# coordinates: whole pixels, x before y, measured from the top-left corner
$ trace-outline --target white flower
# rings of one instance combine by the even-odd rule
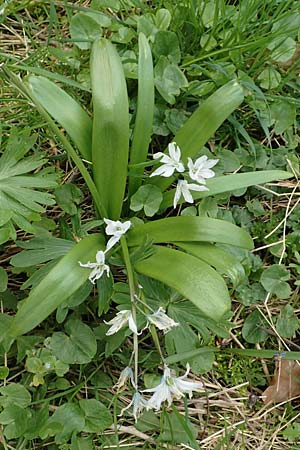
[[[179,325],[179,323],[177,323],[165,313],[165,311],[161,306],[158,310],[151,314],[147,315],[146,314],[147,321],[156,326],[159,330],[163,330],[165,334],[166,333],[171,330],[172,327],[175,327]]]
[[[184,375],[180,377],[174,377],[171,373],[171,371],[168,366],[165,365],[164,372],[160,384],[154,388],[145,390],[142,392],[153,392],[152,397],[148,400],[147,409],[155,409],[157,412],[161,407],[162,403],[167,400],[169,406],[170,406],[174,398],[179,399],[187,393],[191,398],[193,390],[198,390],[204,387],[201,382],[195,382],[187,379],[185,380],[190,370],[189,364],[186,365],[187,369]]]
[[[184,172],[184,165],[180,160],[181,156],[181,152],[179,147],[174,141],[168,145],[169,156],[168,156],[161,152],[155,153],[153,156],[154,159],[158,159],[161,158],[162,165],[151,174],[150,177],[157,176],[159,175],[164,177],[168,177],[172,176],[175,170],[179,172]]]
[[[133,373],[132,369],[128,366],[123,369],[121,373],[117,383],[115,384],[114,388],[119,390],[122,387],[126,384],[129,378],[133,386],[134,387],[136,388],[133,378]]]
[[[122,416],[124,412],[128,409],[133,405],[133,415],[136,421],[141,414],[145,408],[148,409],[148,403],[138,391],[137,390],[133,396],[132,400],[127,407],[123,408],[120,414],[120,416]]]
[[[109,250],[120,240],[121,236],[127,232],[131,225],[131,221],[127,221],[123,223],[118,220],[116,221],[104,218],[104,222],[107,224],[105,231],[107,235],[111,235],[112,237],[108,240],[106,249],[106,253]]]
[[[204,156],[199,157],[194,164],[191,158],[188,158],[188,161],[189,175],[191,179],[196,181],[201,184],[206,184],[205,178],[213,178],[215,174],[213,170],[209,170],[217,164],[219,160],[209,159],[206,155],[202,155]]]
[[[93,269],[89,276],[89,280],[94,284],[97,279],[101,278],[104,272],[106,271],[108,278],[109,276],[109,266],[105,264],[105,254],[106,253],[101,250],[99,250],[96,255],[96,262],[93,263],[89,262],[84,264],[79,261],[80,266]]]
[[[190,192],[190,190],[199,191],[205,191],[209,190],[207,187],[198,185],[193,183],[189,184],[186,180],[179,180],[177,185],[173,203],[174,208],[176,208],[178,202],[182,194],[185,200],[185,201],[189,203],[193,203],[193,198]]]
[[[107,324],[111,326],[106,333],[107,336],[117,333],[122,327],[128,323],[128,325],[130,329],[133,333],[138,334],[137,327],[134,321],[132,314],[130,310],[120,310],[115,317],[108,322],[104,322]]]

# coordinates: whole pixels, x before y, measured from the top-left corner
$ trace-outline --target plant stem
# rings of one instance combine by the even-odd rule
[[[135,323],[137,323],[136,320],[135,289],[135,285],[134,274],[131,262],[127,244],[126,237],[123,235],[120,240],[122,250],[127,273],[129,287],[132,311],[132,316]],[[134,379],[135,387],[137,390],[138,382],[138,337],[134,332],[133,334],[134,358]]]

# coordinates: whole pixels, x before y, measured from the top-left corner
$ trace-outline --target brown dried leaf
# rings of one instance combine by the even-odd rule
[[[276,367],[273,379],[270,386],[263,392],[263,400],[265,404],[272,402],[277,403],[281,402],[286,401],[291,398],[300,395],[300,361],[295,361],[287,360],[283,359],[276,362]]]

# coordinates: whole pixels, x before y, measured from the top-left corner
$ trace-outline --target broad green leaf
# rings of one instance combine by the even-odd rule
[[[243,89],[236,81],[232,81],[220,88],[200,105],[198,108],[186,122],[172,140],[177,143],[181,150],[183,163],[187,163],[187,156],[192,158],[198,154],[206,143],[214,134],[219,127],[225,120],[243,101]],[[175,177],[171,177],[167,179],[155,181],[161,188],[165,189],[174,181]],[[173,194],[172,201],[174,196]]]
[[[63,127],[70,136],[80,151],[82,156],[89,161],[91,161],[92,126],[92,122],[89,116],[79,104],[79,103],[53,82],[41,76],[29,76],[27,84],[33,96],[46,111]]]
[[[23,385],[12,382],[6,386],[0,387],[0,393],[2,396],[0,400],[0,405],[4,408],[12,404],[17,405],[25,409],[31,402],[31,396],[27,389]]]
[[[259,83],[262,88],[265,89],[269,90],[270,89],[274,89],[278,87],[281,81],[281,75],[273,66],[269,66],[263,70],[258,77]]]
[[[290,278],[290,271],[283,266],[279,265],[274,265],[264,270],[261,276],[260,281],[266,291],[276,295],[279,298],[283,299],[288,298],[291,294],[291,287],[287,282]]]
[[[45,425],[45,433],[49,428],[49,432],[54,424],[61,424],[62,428],[59,433],[56,431],[56,442],[62,442],[70,438],[73,433],[79,433],[83,430],[85,423],[84,413],[81,408],[77,404],[69,402],[62,405],[58,407]]]
[[[15,336],[23,334],[29,331],[39,324],[82,285],[87,279],[91,271],[79,266],[79,261],[85,263],[89,260],[94,261],[97,250],[101,249],[105,250],[105,242],[103,236],[98,234],[94,234],[82,240],[64,256],[52,270],[46,276],[30,293],[26,300],[23,302],[14,319],[10,331],[11,335]]]
[[[217,272],[204,262],[192,256],[170,248],[155,246],[156,253],[145,260],[137,262],[134,266],[136,270],[140,273],[161,281],[176,290],[182,295],[194,303],[197,307],[204,315],[217,321],[221,318],[230,307],[230,300],[225,282]]]
[[[191,444],[191,435],[195,441],[195,439],[198,433],[196,426],[187,421],[182,415],[178,415],[174,412],[170,413],[165,411],[165,419],[163,423],[163,429],[161,430],[160,439],[164,442],[172,442],[172,444]],[[200,450],[200,448],[197,444],[197,447],[193,446],[194,450]]]
[[[242,331],[242,335],[246,342],[253,343],[259,343],[265,341],[268,336],[268,334],[266,330],[269,326],[261,314],[258,310],[254,310],[246,319],[243,326]]]
[[[126,183],[129,145],[129,118],[127,88],[121,60],[114,46],[107,39],[99,39],[92,45],[91,62],[91,75],[93,106],[93,125],[92,154],[94,181],[101,196],[104,208],[107,213],[107,217],[111,219],[119,219],[121,212]]]
[[[3,380],[7,378],[9,374],[9,368],[5,366],[0,366],[0,380]]]
[[[276,325],[276,329],[279,335],[284,338],[292,338],[299,326],[299,322],[297,317],[294,311],[294,309],[291,305],[287,304],[282,310],[279,317],[277,318]]]
[[[245,276],[245,272],[243,267],[240,263],[234,256],[223,249],[214,245],[209,243],[197,242],[176,242],[175,244],[182,249],[195,256],[201,259],[210,265],[214,267],[217,271],[230,277],[234,285],[237,286]]]
[[[1,412],[0,417],[0,424],[5,425],[4,431],[4,435],[8,440],[20,437],[23,437],[28,425],[28,422],[31,416],[30,411],[21,407],[16,404],[10,404]]]
[[[108,409],[104,404],[99,401],[95,399],[83,399],[79,401],[79,407],[83,410],[85,417],[85,425],[83,429],[84,432],[93,433],[98,433],[103,431],[112,425],[113,421],[112,417]]]
[[[74,184],[68,183],[58,187],[55,191],[55,196],[57,204],[61,207],[63,211],[71,215],[75,215],[77,212],[77,207],[83,198],[83,194],[80,188]]]
[[[144,185],[139,187],[139,188],[131,198],[130,207],[131,210],[136,211],[144,210],[146,216],[151,217],[158,211],[163,198],[161,191],[158,187],[150,184]]]
[[[175,32],[162,30],[156,33],[155,38],[153,49],[154,55],[159,58],[161,56],[166,56],[171,63],[177,64],[181,61],[181,56],[178,38]]]
[[[180,90],[188,86],[188,82],[183,72],[179,68],[177,64],[171,63],[169,61],[165,56],[161,56],[154,70],[155,79],[154,77],[155,86],[161,95],[168,103],[173,104],[175,103],[175,97],[180,94]]]
[[[148,236],[154,243],[173,242],[186,242],[191,241],[195,242],[199,241],[223,243],[249,249],[253,249],[253,243],[248,233],[244,230],[226,221],[204,217],[185,216],[171,217],[136,226],[128,232],[128,241],[130,246],[138,245]]]
[[[143,33],[139,33],[139,51],[138,74],[138,93],[137,110],[131,150],[130,153],[130,161],[131,165],[137,164],[145,161],[147,158],[148,149],[152,131],[154,107],[154,83],[153,66],[151,50],[146,37]],[[129,195],[135,192],[141,184],[143,169],[132,168],[131,170],[133,174],[129,179]]]
[[[0,232],[0,242],[5,242],[13,233],[15,224],[20,228],[29,232],[34,232],[34,229],[30,223],[33,219],[38,220],[39,214],[45,211],[44,205],[51,205],[55,203],[52,195],[38,189],[45,189],[57,187],[55,180],[56,176],[54,173],[45,173],[41,171],[33,175],[28,173],[40,168],[47,161],[41,153],[25,157],[25,155],[35,143],[37,136],[32,134],[29,128],[22,129],[12,128],[10,136],[8,140],[7,145],[0,158],[0,202],[1,208],[4,212],[4,219],[2,218],[5,225]]]
[[[2,292],[6,291],[7,287],[8,277],[7,273],[3,267],[0,267],[0,292]]]
[[[87,50],[91,47],[91,43],[102,36],[102,29],[94,18],[87,14],[83,12],[79,12],[72,17],[70,24],[70,31],[71,37],[77,46],[82,50]]]
[[[70,319],[65,326],[66,334],[62,332],[57,332],[52,335],[49,346],[52,350],[54,355],[62,362],[68,364],[85,364],[91,361],[95,354],[97,349],[97,345],[95,335],[89,327],[78,319]]]
[[[245,172],[247,173],[234,174],[217,177],[207,180],[207,186],[210,191],[195,192],[191,192],[194,199],[199,199],[218,194],[228,192],[247,187],[261,184],[275,180],[287,179],[293,177],[292,173],[280,170],[269,170],[267,171]],[[163,201],[161,205],[161,211],[173,205],[173,200],[175,193],[175,188],[165,193]],[[182,198],[178,203],[183,203]]]
[[[74,241],[58,238],[50,237],[48,238],[34,238],[28,241],[17,241],[17,243],[20,247],[26,249],[11,257],[10,263],[15,267],[27,267],[37,265],[54,259],[63,256],[76,245]]]

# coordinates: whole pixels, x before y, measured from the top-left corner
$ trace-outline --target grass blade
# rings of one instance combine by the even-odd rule
[[[132,165],[144,162],[147,158],[148,149],[152,130],[154,106],[154,83],[153,66],[151,50],[146,37],[143,33],[140,33],[139,38],[139,52],[138,75],[138,94],[137,111],[131,151],[130,156],[130,162]],[[133,175],[129,180],[129,194],[130,196],[138,189],[141,184],[143,171],[143,168],[139,169],[133,169]]]
[[[98,190],[101,195],[104,207],[110,219],[116,219],[120,217],[125,190],[127,174],[129,143],[129,123],[128,100],[126,83],[121,61],[116,49],[108,40],[102,38],[95,41],[92,47],[91,60],[91,76],[94,116],[93,121],[92,156],[94,180]]]

